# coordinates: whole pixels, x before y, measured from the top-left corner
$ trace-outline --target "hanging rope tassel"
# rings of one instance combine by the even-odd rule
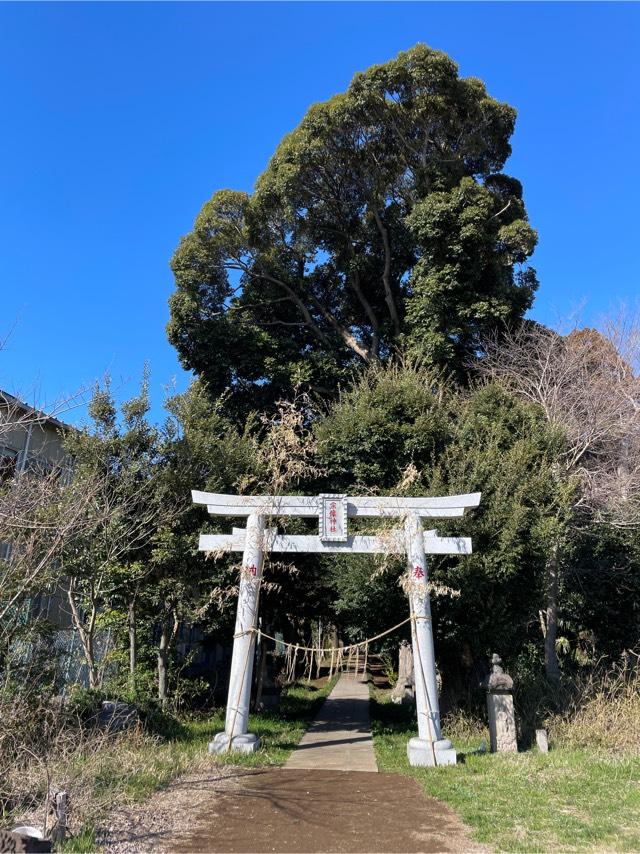
[[[292,657],[292,653],[290,648],[286,648],[285,655],[285,664],[284,668],[285,674],[285,684],[290,684],[291,666]]]
[[[312,670],[314,649],[312,647],[306,649],[305,654],[305,669],[307,681],[307,684],[310,684],[312,676]]]
[[[293,647],[293,652],[291,668],[289,680],[290,684],[295,682],[296,677],[297,663],[298,649],[298,645],[296,644],[294,649]]]

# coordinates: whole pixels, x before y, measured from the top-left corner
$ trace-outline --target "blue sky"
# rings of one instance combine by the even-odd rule
[[[632,3],[364,3],[108,4],[4,3],[0,5],[0,242],[2,286],[0,337],[13,330],[0,359],[0,387],[38,401],[51,401],[111,372],[120,397],[134,395],[145,359],[151,361],[154,416],[160,419],[164,387],[175,379],[178,390],[189,382],[164,334],[173,282],[168,262],[180,236],[188,231],[202,203],[219,187],[250,189],[281,137],[298,123],[309,105],[344,89],[356,71],[386,60],[419,41],[450,53],[464,74],[482,78],[493,96],[514,105],[520,112],[507,171],[522,180],[531,221],[540,233],[534,261],[542,281],[532,316],[549,323],[579,308],[587,323],[621,302],[636,303],[638,294],[640,103],[640,6]]]

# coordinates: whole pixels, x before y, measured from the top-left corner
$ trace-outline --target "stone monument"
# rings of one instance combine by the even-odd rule
[[[399,650],[399,657],[398,678],[395,686],[391,694],[391,701],[396,704],[411,703],[415,702],[415,686],[413,662],[413,657],[411,649],[407,641],[403,640],[400,645]]]
[[[501,665],[502,661],[499,655],[494,653],[492,657],[492,672],[481,685],[487,689],[487,703],[490,737],[490,746],[491,752],[517,752],[517,743],[514,710],[512,693],[513,685],[513,680],[504,670]]]

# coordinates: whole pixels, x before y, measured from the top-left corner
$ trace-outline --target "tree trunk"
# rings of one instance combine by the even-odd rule
[[[127,620],[129,643],[129,664],[130,682],[133,688],[135,681],[135,674],[137,663],[137,645],[136,622],[135,596],[129,601],[128,608],[128,616]]]
[[[83,646],[88,669],[89,681],[89,687],[93,689],[99,688],[101,684],[99,676],[97,664],[95,660],[94,649],[94,633],[95,618],[93,613],[89,628],[85,631],[81,632],[81,639]]]
[[[85,659],[88,669],[89,689],[96,689],[100,687],[100,680],[97,667],[94,656],[93,647],[93,637],[91,636],[83,638],[81,634],[81,640],[84,652]]]
[[[546,565],[546,592],[547,598],[545,620],[545,633],[544,637],[545,647],[545,670],[547,678],[555,682],[559,681],[560,675],[556,644],[557,638],[559,581],[560,566],[559,557],[559,546],[557,542],[552,547]]]
[[[97,604],[91,590],[91,613],[88,621],[82,618],[75,596],[75,585],[71,583],[67,592],[67,596],[71,609],[72,622],[79,635],[88,672],[89,688],[95,689],[100,687],[100,679],[94,653],[94,643],[95,627],[97,616]]]
[[[159,643],[157,656],[158,670],[158,696],[163,705],[166,701],[168,697],[168,670],[169,656],[172,644],[176,637],[180,624],[178,615],[171,603],[167,601],[164,605],[164,612]]]
[[[169,642],[170,633],[168,621],[164,620],[162,626],[161,635],[159,644],[157,657],[158,669],[158,698],[164,704],[167,698],[168,664]]]

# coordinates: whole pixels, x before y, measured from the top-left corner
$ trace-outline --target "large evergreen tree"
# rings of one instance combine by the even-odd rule
[[[500,173],[509,155],[515,109],[490,97],[480,79],[459,77],[456,64],[443,53],[419,44],[391,61],[356,75],[346,92],[311,107],[298,127],[283,139],[251,194],[220,189],[202,208],[192,232],[182,239],[172,261],[177,287],[172,297],[169,336],[185,366],[205,379],[214,395],[229,387],[241,412],[247,404],[263,407],[302,384],[321,393],[331,392],[352,367],[385,359],[398,345],[435,363],[459,371],[492,324],[519,319],[530,305],[537,285],[534,270],[525,266],[537,239],[528,223],[519,181]]]

